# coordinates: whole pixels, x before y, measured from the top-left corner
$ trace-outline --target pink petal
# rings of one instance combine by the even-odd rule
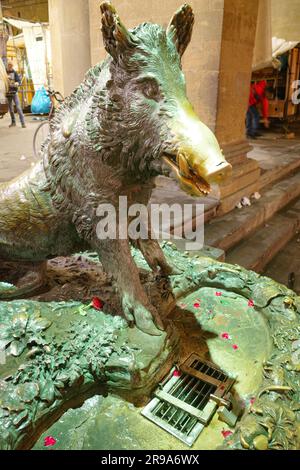
[[[232,347],[235,351],[236,350],[238,349],[238,346],[235,344],[233,344]]]
[[[218,291],[214,294],[217,296],[222,296],[222,292],[218,292]]]
[[[250,400],[250,404],[253,405],[255,401],[255,397],[252,397]]]
[[[225,332],[221,334],[221,338],[224,339],[229,340],[230,338],[229,333]]]
[[[200,303],[196,302],[195,304],[194,302],[194,306],[193,304],[194,308],[200,308]]]
[[[181,372],[180,371],[176,369],[173,373],[173,376],[176,377],[180,377],[181,376]]]
[[[93,297],[92,300],[91,305],[94,309],[98,310],[102,310],[103,306],[103,304],[102,300],[98,297]]]
[[[253,300],[250,299],[248,302],[248,306],[250,307],[254,307],[254,303]]]
[[[44,446],[46,447],[55,445],[57,441],[56,440],[55,438],[51,436],[48,436],[44,438]]]

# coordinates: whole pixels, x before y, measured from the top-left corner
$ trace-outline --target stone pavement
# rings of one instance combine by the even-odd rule
[[[30,167],[36,161],[33,155],[33,138],[36,127],[39,125],[40,121],[34,121],[32,116],[25,116],[27,129],[22,129],[17,116],[17,126],[13,128],[9,128],[10,120],[9,116],[5,115],[4,119],[0,119],[0,182],[8,181],[17,176]]]
[[[249,157],[258,161],[259,165],[263,172],[274,169],[280,165],[282,166],[296,160],[300,161],[300,135],[293,139],[284,138],[282,134],[269,133],[255,140],[250,141],[253,148],[248,154]]]

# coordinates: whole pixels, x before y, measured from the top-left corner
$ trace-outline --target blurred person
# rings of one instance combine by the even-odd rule
[[[246,123],[247,137],[254,138],[258,137],[260,135],[259,130],[260,114],[258,110],[258,106],[261,105],[262,107],[262,114],[265,128],[269,128],[269,124],[268,113],[269,103],[266,97],[266,87],[267,85],[265,80],[261,80],[261,81],[251,84],[250,88],[250,92],[248,105],[248,109],[246,119]]]
[[[16,106],[17,112],[19,116],[22,128],[26,128],[25,121],[23,111],[22,111],[18,95],[18,88],[21,83],[21,79],[17,72],[15,71],[11,62],[7,63],[7,74],[9,82],[9,87],[8,91],[6,95],[8,103],[9,110],[11,118],[11,123],[9,127],[16,127],[16,121],[14,111],[14,105]]]

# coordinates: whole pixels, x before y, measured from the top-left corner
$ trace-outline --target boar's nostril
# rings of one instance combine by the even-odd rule
[[[206,175],[208,182],[219,182],[229,176],[230,176],[232,168],[231,165],[226,162],[222,163],[222,168],[220,164],[215,165],[220,168],[213,171],[211,171]]]

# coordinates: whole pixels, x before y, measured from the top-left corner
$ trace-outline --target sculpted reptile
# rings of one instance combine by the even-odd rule
[[[59,108],[51,122],[51,132],[42,147],[42,160],[33,169],[11,182],[0,187],[0,256],[2,267],[8,262],[26,263],[33,270],[44,265],[47,259],[71,254],[87,247],[98,252],[104,269],[114,277],[121,297],[124,314],[128,321],[135,322],[138,328],[150,334],[160,334],[161,322],[142,287],[137,268],[131,256],[129,240],[99,240],[96,233],[97,219],[96,210],[100,203],[111,203],[118,209],[119,195],[127,195],[129,204],[136,202],[147,203],[153,186],[153,178],[162,172],[162,165],[165,160],[175,171],[183,189],[196,196],[209,194],[210,183],[220,181],[230,173],[231,167],[226,161],[212,132],[199,120],[187,98],[185,81],[181,66],[181,58],[191,38],[194,16],[190,6],[184,5],[175,14],[166,30],[155,24],[145,23],[129,31],[121,22],[111,3],[104,2],[101,6],[104,45],[109,55],[106,60],[89,71],[84,81]],[[138,245],[152,269],[160,268],[164,275],[172,272],[157,242],[153,240],[139,240]],[[22,291],[28,289],[30,283],[28,277]]]

